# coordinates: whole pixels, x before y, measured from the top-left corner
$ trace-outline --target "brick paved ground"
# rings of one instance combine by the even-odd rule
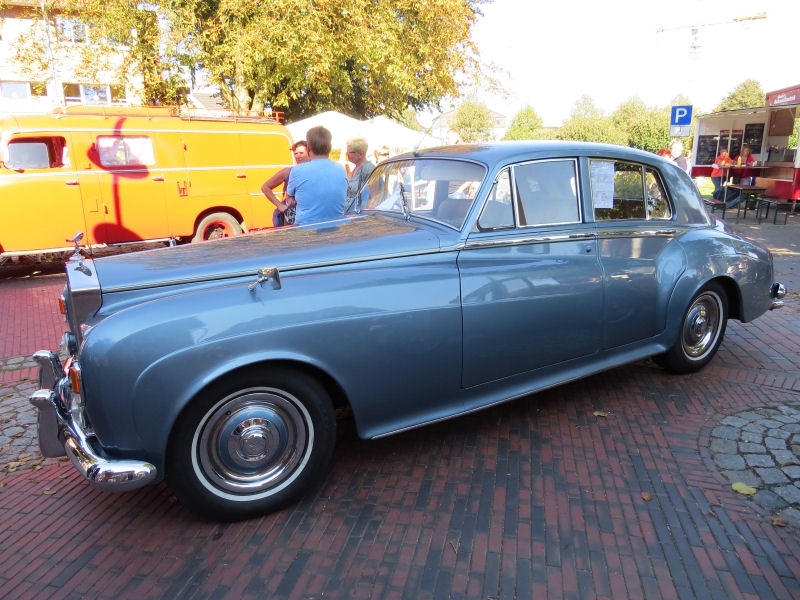
[[[16,427],[15,447],[0,445],[0,598],[581,598],[654,598],[795,599],[800,597],[800,528],[773,524],[773,515],[753,500],[735,492],[709,452],[715,428],[728,417],[764,407],[800,405],[800,296],[793,294],[787,307],[745,325],[733,321],[717,358],[704,372],[685,377],[669,376],[647,360],[480,413],[378,441],[358,441],[350,424],[343,422],[331,475],[316,495],[280,513],[236,524],[201,523],[185,512],[163,485],[116,496],[95,491],[67,464],[29,459],[11,473],[5,467],[35,428],[16,421],[27,411],[26,395],[35,387],[26,368],[2,372],[0,408],[15,416],[0,432]],[[0,280],[0,304],[3,316],[0,349],[19,348],[21,356],[60,337],[60,317],[36,319],[19,311],[58,293],[59,277]],[[798,248],[790,236],[794,223],[780,231],[779,273],[789,273]],[[769,227],[748,232],[769,237]]]

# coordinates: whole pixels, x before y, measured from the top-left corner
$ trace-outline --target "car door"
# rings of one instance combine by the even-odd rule
[[[87,190],[94,188],[96,199],[89,209],[94,214],[96,210],[99,216],[92,230],[98,243],[114,244],[143,240],[166,239],[171,235],[167,205],[178,197],[180,179],[185,179],[181,144],[178,134],[171,132],[136,132],[127,133],[109,129],[101,132],[95,131],[78,133],[88,150],[83,172]]]
[[[602,275],[593,225],[582,221],[576,159],[530,161],[505,169],[497,177],[477,224],[458,260],[461,280],[464,344],[462,385],[470,387],[597,353],[601,343],[603,308]]]
[[[591,159],[589,165],[594,215],[597,229],[599,253],[602,266],[605,307],[603,349],[610,349],[650,338],[665,329],[666,305],[675,275],[674,271],[681,268],[680,264],[673,265],[663,252],[675,235],[672,212],[663,183],[656,170],[651,167],[626,161],[602,159]]]
[[[68,238],[86,229],[79,176],[71,160],[71,139],[69,133],[60,132],[16,135],[2,147],[2,162],[0,166],[0,252],[21,252],[69,247]]]

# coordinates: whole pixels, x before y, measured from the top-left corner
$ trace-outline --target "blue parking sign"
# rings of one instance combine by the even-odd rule
[[[692,106],[690,105],[671,106],[671,113],[670,126],[686,126],[691,125],[692,111]]]

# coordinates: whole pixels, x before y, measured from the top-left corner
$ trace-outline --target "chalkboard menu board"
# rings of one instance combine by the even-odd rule
[[[744,130],[744,143],[749,145],[751,149],[751,154],[755,155],[761,153],[762,143],[764,135],[765,125],[764,123],[756,123],[754,124],[746,124]]]
[[[734,159],[738,157],[741,151],[743,136],[743,130],[720,130],[720,149],[728,147],[730,157]]]
[[[718,135],[701,135],[698,139],[697,153],[694,162],[697,165],[709,165],[713,164],[715,159],[718,154],[717,151]]]

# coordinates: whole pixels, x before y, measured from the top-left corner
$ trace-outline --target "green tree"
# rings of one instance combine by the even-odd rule
[[[474,99],[468,99],[457,108],[452,122],[452,126],[458,133],[462,142],[472,142],[487,141],[491,139],[493,119],[491,111],[482,103]]]
[[[516,140],[537,139],[543,126],[543,121],[531,106],[527,105],[518,112],[512,119],[508,129],[503,139],[508,140]]]
[[[137,69],[144,77],[148,100],[175,97],[177,76],[202,72],[219,87],[225,104],[234,111],[261,111],[268,106],[284,112],[288,121],[324,110],[337,110],[361,119],[379,114],[397,115],[409,106],[418,110],[434,108],[442,97],[458,95],[459,85],[468,77],[479,78],[477,50],[471,40],[471,32],[484,0],[270,0],[262,3],[249,0],[155,0],[141,4],[130,0],[47,0],[48,9],[66,11],[97,28],[109,45],[87,48],[94,58],[86,64],[97,64],[110,55],[109,48],[122,43],[132,53],[125,76]],[[45,35],[40,35],[39,46],[26,53],[28,61],[47,55],[42,51]]]
[[[649,108],[638,98],[633,98],[621,104],[611,117],[612,121],[617,129],[625,133],[627,140],[626,145],[655,152],[662,148],[667,147],[670,141],[669,130],[669,111],[664,109]]]
[[[765,94],[762,90],[760,85],[756,80],[748,79],[741,84],[728,95],[713,111],[716,112],[727,110],[732,110],[744,108],[761,107],[765,105]]]
[[[272,0],[266,3],[249,0],[163,0],[173,30],[217,84],[229,106],[237,110],[260,110],[268,104],[285,112],[288,121],[324,110],[336,110],[355,117],[369,117],[378,114],[395,114],[410,106],[418,110],[434,106],[444,96],[457,94],[460,76],[474,72],[477,53],[471,41],[471,30],[483,0],[373,0]]]
[[[574,105],[570,115],[570,119],[583,118],[590,119],[599,118],[603,116],[602,112],[595,104],[592,98],[587,95],[583,95]]]
[[[591,141],[625,145],[627,141],[626,134],[616,126],[612,118],[604,116],[589,96],[583,96],[576,103],[569,118],[557,132],[555,139],[581,141]]]

